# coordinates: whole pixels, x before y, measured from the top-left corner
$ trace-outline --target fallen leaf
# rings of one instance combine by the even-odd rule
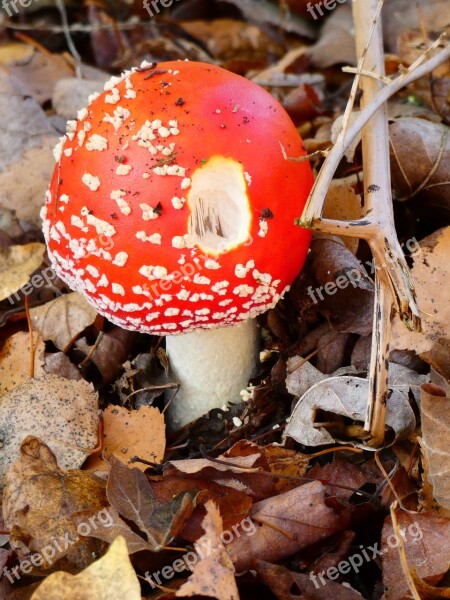
[[[448,441],[448,433],[450,429],[450,398],[446,396],[445,390],[433,384],[424,384],[421,388],[421,404],[422,432],[421,447],[423,454],[425,474],[432,486],[434,497],[438,503],[446,509],[450,509],[450,457]]]
[[[43,339],[52,341],[57,348],[64,352],[76,337],[95,321],[97,314],[96,310],[77,292],[73,292],[62,296],[41,306],[31,309],[30,313],[33,329],[37,331]]]
[[[89,345],[85,338],[76,341],[76,347],[84,353],[97,367],[103,379],[103,384],[108,384],[115,380],[130,352],[133,340],[136,338],[136,333],[115,326],[112,330],[106,333],[101,332],[95,344]]]
[[[269,497],[276,492],[272,478],[265,475],[269,470],[268,462],[263,453],[257,445],[246,441],[242,441],[237,443],[224,454],[219,456],[215,460],[203,459],[191,459],[167,462],[163,473],[169,477],[175,476],[182,477],[190,477],[194,475],[201,478],[210,479],[219,483],[224,486],[228,486],[244,492],[257,500]]]
[[[62,469],[79,468],[87,457],[87,452],[97,445],[98,418],[97,413],[97,394],[93,391],[93,386],[85,381],[76,381],[64,379],[54,375],[46,375],[45,377],[26,381],[0,397],[0,429],[2,433],[2,445],[0,449],[0,487],[2,486],[5,473],[18,456],[20,443],[29,435],[39,436],[54,452]]]
[[[116,538],[120,536],[124,538],[126,542],[129,555],[142,551],[152,551],[155,549],[141,537],[131,529],[129,525],[121,519],[119,513],[115,508],[108,506],[107,511],[109,519],[107,523],[96,522],[96,527],[91,529],[86,535],[106,542],[112,544]],[[71,518],[77,526],[84,523],[90,522],[89,520],[95,516],[95,512],[91,509],[87,511],[79,512]],[[82,532],[80,535],[84,535]]]
[[[348,419],[352,423],[360,423],[361,432],[365,420],[367,399],[369,395],[369,380],[348,376],[328,378],[316,384],[301,397],[296,405],[285,430],[285,436],[293,438],[299,443],[310,446],[338,443],[347,443],[352,440],[350,434],[346,433],[346,427],[344,422],[335,417],[339,415]],[[387,404],[386,424],[394,431],[396,441],[407,437],[414,431],[416,423],[414,415],[407,398],[400,392],[393,390]],[[319,410],[332,414],[336,423],[332,436],[326,428],[315,425],[316,415]],[[367,447],[357,441],[356,446]]]
[[[362,206],[362,202],[361,195],[356,192],[359,186],[359,182],[356,174],[348,177],[340,179],[333,179],[327,192],[323,212],[323,217],[326,218],[345,221],[357,220],[363,217],[364,212]],[[346,246],[352,254],[356,254],[359,244],[359,239],[352,237],[340,236]]]
[[[372,329],[374,293],[374,286],[364,267],[346,247],[340,237],[319,235],[313,239],[310,253],[311,271],[318,285],[316,289],[310,292],[314,303],[322,302],[319,306],[328,318],[331,329],[338,332],[357,333],[361,335],[368,335]]]
[[[77,600],[128,600],[141,600],[141,593],[139,581],[129,559],[125,539],[119,536],[112,544],[106,554],[83,571],[75,576],[61,571],[50,575],[44,581],[32,595],[31,600]]]
[[[392,175],[393,183],[399,200],[409,200],[412,196],[420,193],[420,199],[428,206],[434,206],[445,210],[447,215],[450,211],[449,193],[450,187],[450,143],[449,128],[444,125],[417,118],[404,118],[398,120],[390,125],[391,156]]]
[[[450,560],[450,520],[435,515],[431,513],[411,514],[404,511],[398,511],[397,518],[402,539],[405,549],[409,567],[415,566],[418,576],[422,579],[429,579],[437,585],[447,571]],[[401,566],[398,548],[399,542],[395,534],[390,517],[387,517],[383,528],[381,548],[383,565],[383,582],[386,587],[385,596],[386,600],[400,600],[409,596],[409,588]]]
[[[323,25],[319,41],[308,49],[308,53],[314,65],[321,68],[324,68],[339,64],[352,65],[356,65],[356,56],[352,14],[351,7],[343,5],[334,9]]]
[[[29,221],[41,228],[40,211],[43,203],[43,199],[54,168],[53,148],[58,140],[58,136],[44,112],[36,101],[28,95],[27,90],[16,80],[0,68],[0,128],[2,132],[0,140],[0,205],[5,209],[15,210],[17,218]]]
[[[251,508],[249,516],[257,525],[254,534],[235,538],[227,547],[227,551],[235,566],[236,571],[240,572],[253,568],[256,560],[275,562],[282,560],[342,529],[343,524],[337,514],[325,504],[325,487],[319,482],[311,482],[279,495],[256,503]]]
[[[438,339],[450,336],[450,304],[448,300],[450,294],[449,287],[450,277],[448,256],[450,252],[450,226],[437,231],[420,242],[420,251],[414,254],[414,264],[412,270],[412,276],[418,299],[418,304],[422,312],[422,325],[423,331],[419,333],[408,330],[400,320],[398,316],[394,317],[391,348],[413,350],[418,354],[429,351]]]
[[[14,294],[27,284],[32,273],[41,265],[45,251],[45,245],[40,243],[31,243],[23,245],[15,245],[4,249],[0,249],[0,271],[2,282],[2,286],[0,292],[0,300],[3,300]]]
[[[104,449],[104,453],[108,455],[112,454],[122,462],[129,464],[131,458],[136,456],[152,463],[161,463],[163,459],[165,450],[165,424],[164,417],[158,409],[153,407],[142,407],[138,410],[128,410],[123,407],[111,405],[103,411]],[[148,468],[148,464],[135,462],[132,466],[144,471]]]
[[[67,120],[76,119],[78,110],[88,104],[88,99],[91,94],[103,92],[104,85],[109,77],[106,75],[98,80],[71,78],[61,78],[55,84],[52,97],[52,105],[55,112],[63,117]]]
[[[30,361],[25,357],[31,357],[30,346],[30,337],[28,333],[20,332],[7,339],[3,347],[0,351],[0,406],[1,404],[1,396],[26,382],[30,379]],[[34,367],[34,376],[37,378],[45,376],[44,363],[44,358],[45,346],[43,340],[38,336],[34,334],[33,341]]]
[[[82,379],[80,372],[76,366],[71,362],[67,355],[62,352],[56,352],[58,353],[47,354],[45,357],[45,372],[49,374],[53,374],[66,379],[72,379],[78,381]]]
[[[178,494],[169,502],[160,502],[155,496],[146,476],[138,468],[129,468],[112,455],[107,459],[110,466],[110,471],[107,486],[107,496],[110,503],[120,514],[124,519],[134,522],[142,532],[146,535],[148,543],[155,552],[160,550],[170,542],[184,526],[194,510],[198,491],[190,491]]]
[[[202,522],[202,527],[205,534],[195,542],[195,548],[199,559],[193,567],[193,573],[183,585],[176,592],[176,597],[208,596],[220,600],[239,600],[239,595],[234,576],[234,569],[233,564],[225,549],[220,537],[223,530],[222,521],[218,507],[211,500],[205,504],[206,514]]]
[[[28,436],[20,446],[20,457],[10,468],[5,477],[5,488],[3,498],[3,513],[6,527],[10,530],[10,545],[23,558],[32,553],[40,553],[42,557],[42,569],[50,569],[54,563],[67,555],[69,562],[83,567],[92,562],[92,552],[98,548],[84,542],[77,530],[77,525],[73,518],[75,514],[89,508],[96,515],[106,507],[105,483],[88,472],[73,470],[66,472],[59,468],[56,458],[48,446],[36,437]]]
[[[345,586],[332,580],[325,579],[326,585],[325,588],[321,582],[314,578],[305,574],[290,571],[284,566],[275,565],[265,561],[259,560],[255,562],[255,569],[265,583],[273,592],[279,600],[323,600],[331,597],[335,600],[361,600],[363,597],[350,586]]]

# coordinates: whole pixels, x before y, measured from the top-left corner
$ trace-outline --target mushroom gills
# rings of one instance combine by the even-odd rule
[[[227,252],[248,240],[250,236],[251,216],[243,167],[240,163],[231,159],[219,156],[215,156],[193,174],[191,190],[188,197],[188,205],[191,212],[188,223],[188,233],[195,244],[207,253],[215,255]]]

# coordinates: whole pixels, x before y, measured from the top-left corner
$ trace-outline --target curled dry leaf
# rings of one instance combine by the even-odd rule
[[[285,436],[290,437],[302,444],[310,446],[316,446],[327,444],[353,442],[356,446],[368,449],[373,449],[351,439],[355,433],[351,423],[348,429],[342,418],[335,417],[335,424],[332,435],[325,427],[317,427],[315,423],[316,413],[322,411],[347,418],[352,422],[361,423],[356,432],[361,435],[366,412],[366,404],[369,391],[369,380],[348,376],[328,378],[314,385],[300,398],[293,412],[285,431]],[[387,411],[386,424],[391,427],[395,435],[394,440],[390,440],[391,443],[407,437],[414,431],[416,423],[414,415],[407,398],[401,392],[393,390],[387,404]]]
[[[0,272],[2,284],[0,291],[0,301],[4,300],[27,284],[32,273],[41,265],[45,251],[45,245],[40,243],[31,243],[23,245],[15,245],[4,249],[0,249]]]
[[[77,381],[64,379],[55,375],[47,375],[42,378],[29,380],[2,395],[0,399],[0,430],[2,434],[2,446],[0,450],[0,487],[7,469],[17,459],[21,441],[29,435],[36,435],[49,445],[56,456],[59,464],[64,469],[80,467],[87,457],[87,452],[97,445],[98,418],[97,413],[97,394],[93,391],[93,386],[85,381]]]
[[[74,514],[89,509],[97,514],[106,507],[105,483],[88,472],[74,470],[65,472],[59,468],[54,453],[37,437],[28,436],[20,447],[20,456],[7,472],[5,479],[5,488],[3,498],[3,513],[6,527],[10,530],[10,545],[22,558],[30,553],[39,552],[45,548],[50,548],[54,551],[43,554],[42,569],[49,569],[58,560],[67,555],[68,561],[72,564],[85,566],[92,561],[92,551],[97,550],[99,546],[84,542],[78,534]],[[65,539],[70,539],[72,543],[64,543]],[[53,544],[56,539],[60,544]]]
[[[321,308],[328,318],[331,328],[335,331],[368,335],[372,329],[374,293],[374,284],[367,275],[364,267],[346,247],[340,238],[333,236],[325,236],[321,234],[314,238],[311,248],[311,270],[318,286],[315,290],[311,290],[313,301],[317,303],[321,301]]]
[[[438,503],[446,509],[450,509],[450,456],[448,438],[448,434],[450,430],[450,398],[446,396],[444,389],[432,384],[426,384],[421,386],[421,402],[422,434],[421,445],[425,474],[432,486],[434,497]]]
[[[449,128],[444,125],[415,118],[403,118],[390,125],[391,155],[392,175],[394,187],[400,200],[407,200],[420,192],[421,197],[427,206],[436,206],[450,213],[450,143]]]
[[[60,351],[65,351],[67,348],[76,337],[95,321],[97,314],[96,310],[77,292],[73,292],[62,296],[41,306],[31,309],[30,313],[33,329],[37,331],[45,341],[50,340]]]
[[[25,359],[31,356],[30,349],[30,337],[28,333],[20,332],[7,339],[0,351],[0,407],[1,405],[1,396],[26,382],[30,379],[30,361]],[[34,360],[34,375],[36,378],[45,376],[44,363],[45,344],[40,336],[35,335],[33,340]]]
[[[222,519],[218,508],[211,500],[205,504],[206,514],[202,522],[202,527],[205,534],[195,542],[195,548],[200,560],[194,565],[192,574],[176,593],[176,597],[206,596],[220,600],[239,600],[239,595],[234,575],[234,569],[233,564],[225,549],[220,537],[223,530]]]
[[[418,576],[422,579],[429,579],[436,585],[447,572],[450,561],[450,520],[435,515],[431,513],[408,513],[404,511],[398,511],[397,517],[400,533],[404,546],[409,568],[415,567]],[[383,528],[381,548],[383,565],[383,582],[387,589],[384,598],[388,600],[400,600],[409,596],[409,588],[401,566],[398,547],[399,542],[394,531],[390,517],[387,517]]]
[[[156,407],[142,407],[138,410],[128,410],[123,407],[111,405],[103,411],[104,451],[106,455],[112,454],[122,462],[127,463],[136,456],[152,463],[161,463],[165,450],[165,424],[164,417]],[[148,468],[148,464],[135,462],[132,466],[144,471]]]
[[[253,568],[255,560],[264,560],[270,562],[276,562],[284,559],[342,529],[343,524],[337,514],[325,504],[325,487],[319,482],[311,482],[279,495],[256,503],[251,508],[249,516],[257,525],[253,534],[237,537],[227,546],[227,551],[233,562],[238,573]]]
[[[412,350],[419,354],[429,351],[438,339],[450,336],[450,304],[448,300],[450,293],[450,265],[448,259],[450,252],[450,227],[446,227],[426,238],[420,242],[420,250],[414,254],[414,265],[412,271],[413,280],[418,298],[418,304],[422,312],[422,323],[423,331],[419,333],[408,330],[397,316],[393,319],[392,348]]]
[[[83,571],[74,576],[61,571],[53,574],[46,578],[33,594],[31,600],[77,600],[125,600],[141,600],[141,593],[139,581],[128,557],[127,546],[124,537],[118,537],[112,544],[106,554]]]
[[[314,65],[318,67],[325,68],[342,63],[346,65],[356,65],[355,41],[353,30],[353,21],[351,7],[343,5],[334,9],[325,23],[321,31],[321,35],[319,41],[308,49],[308,53]]]

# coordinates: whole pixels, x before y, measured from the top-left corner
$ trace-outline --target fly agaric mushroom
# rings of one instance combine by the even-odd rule
[[[102,314],[119,327],[167,337],[167,349],[172,369],[182,386],[171,406],[171,419],[174,429],[229,401],[236,401],[252,374],[258,351],[258,335],[255,317],[276,305],[303,266],[311,234],[295,226],[294,220],[301,212],[313,182],[309,162],[286,161],[283,148],[291,157],[305,154],[300,136],[284,109],[262,88],[244,78],[208,64],[182,61],[156,64],[146,63],[107,82],[104,93],[89,98],[89,106],[78,112],[78,121],[68,121],[67,132],[55,150],[56,166],[41,216],[50,258],[58,275],[73,289],[79,291]]]

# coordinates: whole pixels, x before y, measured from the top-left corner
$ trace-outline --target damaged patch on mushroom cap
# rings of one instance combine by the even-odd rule
[[[155,71],[147,64],[114,78],[105,85],[105,92],[92,100],[89,106],[79,113],[79,120],[68,124],[68,135],[63,139],[46,203],[43,227],[50,257],[59,276],[72,288],[82,293],[99,312],[121,327],[162,335],[182,333],[196,329],[230,325],[255,316],[274,306],[302,268],[311,234],[295,226],[294,219],[300,215],[312,184],[310,164],[284,160],[281,145],[289,156],[303,156],[302,141],[286,113],[267,91],[247,80],[210,64],[181,62],[160,63]]]

